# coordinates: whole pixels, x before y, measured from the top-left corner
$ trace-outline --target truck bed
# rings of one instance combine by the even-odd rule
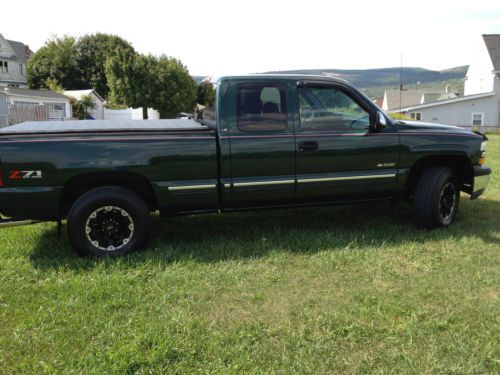
[[[208,130],[212,129],[193,120],[183,119],[169,119],[167,120],[87,120],[63,121],[38,121],[26,122],[6,127],[0,129],[0,136],[5,135],[40,134],[86,133],[115,132],[138,132],[159,131],[163,132],[168,131],[199,131]]]

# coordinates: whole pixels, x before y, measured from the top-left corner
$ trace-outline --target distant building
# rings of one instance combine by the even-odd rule
[[[88,119],[101,120],[105,119],[104,106],[104,99],[98,94],[96,90],[92,89],[88,89],[86,90],[68,90],[63,93],[68,97],[72,97],[79,100],[84,96],[91,96],[96,107],[87,111]]]
[[[22,88],[27,87],[26,70],[26,63],[33,53],[28,46],[21,42],[14,41],[5,39],[1,33],[0,36],[0,87],[15,87]]]
[[[474,60],[470,65],[465,80],[464,97],[452,97],[441,99],[428,103],[416,103],[404,102],[401,107],[389,108],[389,112],[403,113],[412,118],[423,121],[469,127],[496,128],[500,126],[500,34],[482,35],[482,41],[473,55]]]
[[[6,98],[10,125],[26,121],[47,120],[61,121],[71,119],[72,115],[71,106],[69,100],[65,95],[47,90],[34,90],[22,88],[7,87],[2,91]],[[0,94],[0,103],[2,99]]]
[[[435,90],[423,89],[409,89],[400,91],[399,89],[387,90],[384,92],[384,96],[382,100],[382,104],[381,108],[386,111],[393,111],[412,106],[430,103],[440,100],[445,100],[459,97],[459,93],[449,92],[449,87],[447,84],[440,93]]]

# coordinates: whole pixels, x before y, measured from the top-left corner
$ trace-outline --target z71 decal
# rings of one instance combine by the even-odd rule
[[[9,178],[14,180],[19,179],[38,179],[42,178],[42,171],[38,170],[12,170],[14,171],[10,171]]]

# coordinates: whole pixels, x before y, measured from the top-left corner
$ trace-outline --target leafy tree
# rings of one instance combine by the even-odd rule
[[[209,107],[213,107],[215,104],[216,94],[212,84],[211,83],[207,81],[202,81],[204,82],[201,82],[197,89],[197,97],[196,102],[199,104]]]
[[[164,56],[158,57],[155,81],[155,91],[153,108],[157,109],[160,114],[160,118],[170,118],[174,117],[181,112],[187,112],[192,111],[195,105],[197,89],[195,82],[190,75],[186,67],[182,64],[180,60]]]
[[[126,105],[134,108],[143,107],[143,118],[147,120],[147,107],[153,107],[155,90],[155,74],[157,62],[155,57],[148,55],[140,55],[126,51],[120,51],[116,56],[109,59],[106,64],[106,76],[110,89],[109,100],[113,106]]]
[[[55,79],[50,78],[45,82],[48,89],[51,91],[59,93],[64,93],[65,90],[64,89]]]
[[[109,91],[105,68],[107,60],[124,53],[135,54],[133,47],[125,40],[115,35],[98,33],[86,35],[77,40],[67,36],[50,40],[29,59],[27,65],[27,74],[28,82],[31,88],[47,88],[54,82],[67,89],[73,90],[93,88],[107,99]]]
[[[58,85],[69,89],[76,89],[80,88],[79,84],[80,82],[79,73],[74,60],[74,54],[76,39],[65,35],[64,37],[48,40],[44,46],[31,56],[27,63],[27,77],[28,83],[31,88],[49,88],[49,81],[56,82]]]
[[[87,118],[88,111],[95,109],[96,105],[91,95],[82,95],[79,100],[73,97],[70,97],[70,103],[72,106],[73,117],[78,119],[83,120]]]
[[[133,108],[143,107],[143,118],[147,118],[147,108],[151,107],[159,111],[161,118],[171,118],[184,111],[191,111],[195,105],[196,95],[196,84],[180,61],[166,56],[157,57],[124,53],[109,60],[106,65],[106,72],[111,91],[109,97],[112,102],[118,104],[125,104]]]
[[[107,60],[124,53],[134,54],[135,51],[131,44],[118,36],[114,35],[99,33],[82,36],[77,42],[74,51],[75,64],[79,74],[81,82],[81,88],[93,88],[103,97],[107,98],[109,91],[105,68]]]

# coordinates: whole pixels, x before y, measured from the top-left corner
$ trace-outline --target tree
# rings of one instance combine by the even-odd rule
[[[91,95],[82,95],[79,100],[73,97],[70,97],[70,104],[72,105],[73,117],[82,120],[87,119],[88,111],[95,109],[96,105]]]
[[[82,36],[77,42],[75,46],[74,53],[75,64],[79,73],[82,88],[93,88],[103,97],[107,98],[109,91],[109,87],[106,76],[106,63],[108,59],[112,58],[124,53],[136,54],[131,44],[118,36],[114,35],[99,33]]]
[[[111,90],[109,97],[112,102],[118,104],[125,104],[133,108],[143,107],[143,118],[147,118],[147,108],[151,107],[159,111],[161,118],[171,118],[184,111],[190,111],[194,108],[196,97],[196,84],[180,61],[166,56],[157,58],[151,55],[142,55],[123,53],[107,61],[106,68],[107,79]]]
[[[171,118],[176,116],[181,112],[188,112],[192,111],[196,103],[196,97],[197,89],[196,84],[190,75],[186,67],[179,60],[162,55],[158,58],[155,81],[155,92],[153,108],[157,109],[160,113],[160,118]]]
[[[75,38],[67,36],[56,38],[47,41],[44,47],[40,48],[37,52],[33,54],[27,63],[27,78],[29,86],[36,89],[41,88],[49,88],[50,81],[58,83],[57,85],[70,89],[78,89],[80,82],[79,74],[74,60]]]
[[[153,107],[154,99],[154,80],[157,60],[152,55],[140,55],[126,51],[120,51],[117,55],[109,59],[106,64],[106,76],[110,88],[109,101],[114,105],[125,105],[135,108],[143,107],[143,118],[147,120],[147,107]]]
[[[215,104],[216,94],[212,84],[208,81],[205,81],[201,82],[197,89],[197,97],[196,102],[199,104],[209,107],[213,107]]]
[[[107,60],[123,53],[135,54],[133,47],[126,41],[118,36],[98,33],[86,35],[77,40],[67,36],[50,40],[29,59],[27,65],[27,75],[29,86],[33,88],[48,88],[50,80],[67,89],[73,90],[93,88],[103,97],[107,98],[109,91],[105,68]]]

